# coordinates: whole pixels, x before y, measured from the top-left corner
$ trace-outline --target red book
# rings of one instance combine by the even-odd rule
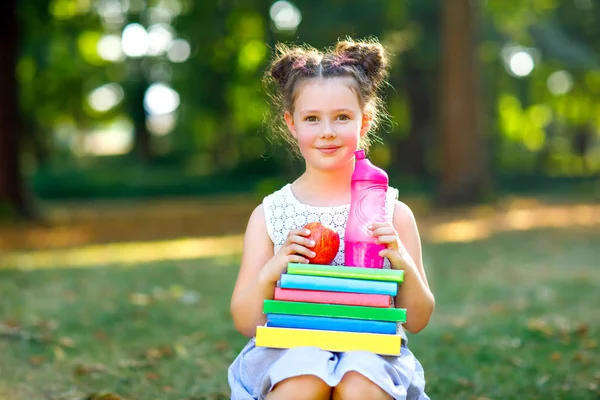
[[[278,287],[275,289],[274,300],[331,304],[351,305],[358,306],[378,307],[385,308],[390,307],[391,303],[391,295],[373,294],[350,293],[326,291],[291,289],[286,289]]]

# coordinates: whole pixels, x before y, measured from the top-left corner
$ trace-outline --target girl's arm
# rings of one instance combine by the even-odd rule
[[[266,317],[263,313],[264,300],[273,298],[276,284],[282,273],[286,270],[288,262],[307,263],[308,259],[303,256],[313,257],[314,253],[309,248],[315,243],[309,243],[309,239],[305,237],[311,233],[305,230],[293,230],[289,232],[287,240],[278,253],[274,255],[273,244],[267,232],[263,207],[259,205],[251,215],[245,233],[241,265],[231,299],[230,309],[236,329],[246,337],[253,337],[256,332],[256,327],[265,323]]]
[[[250,337],[255,336],[256,326],[265,324],[266,317],[263,313],[263,300],[273,298],[276,282],[271,282],[262,278],[260,272],[265,264],[273,257],[273,245],[268,235],[262,205],[258,205],[251,215],[245,233],[241,265],[231,299],[230,309],[236,329],[245,336]]]
[[[428,325],[435,306],[435,299],[430,289],[423,265],[422,256],[421,242],[413,211],[405,204],[397,200],[394,210],[392,226],[388,223],[375,224],[373,234],[378,237],[379,243],[386,243],[389,247],[380,254],[390,260],[393,269],[404,269],[404,280],[399,289],[395,301],[396,307],[407,309],[407,322],[403,325],[410,333],[417,333]]]

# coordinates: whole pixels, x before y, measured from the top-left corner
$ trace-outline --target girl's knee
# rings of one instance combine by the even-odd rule
[[[313,375],[303,375],[295,377],[289,378],[277,383],[267,396],[268,400],[288,399],[293,400],[329,400],[331,396],[331,387],[319,378]]]
[[[360,373],[354,371],[350,371],[345,374],[339,384],[333,388],[333,400],[357,400],[361,399],[380,400],[390,400],[391,398],[383,389]]]

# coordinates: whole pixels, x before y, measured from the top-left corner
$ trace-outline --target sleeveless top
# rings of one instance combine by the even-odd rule
[[[320,222],[331,227],[337,231],[340,237],[340,248],[331,265],[344,265],[344,239],[346,223],[349,215],[350,204],[335,206],[314,206],[302,203],[293,194],[290,182],[283,187],[263,199],[263,207],[268,234],[274,245],[274,253],[277,253],[284,244],[290,230],[298,229],[311,222]],[[392,222],[395,202],[398,198],[398,190],[388,186],[386,197],[386,213],[388,222]],[[397,323],[397,331],[406,339],[401,324]],[[389,260],[384,258],[384,269],[392,268]],[[394,300],[392,296],[391,307],[394,307]]]

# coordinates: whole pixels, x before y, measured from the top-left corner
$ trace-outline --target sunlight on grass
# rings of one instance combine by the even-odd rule
[[[241,255],[243,243],[243,234],[232,235],[162,240],[128,242],[109,244],[83,245],[76,247],[41,250],[7,252],[0,256],[0,268],[32,269],[57,267],[70,268],[78,268],[98,266],[108,266],[116,264],[129,265],[149,262],[208,258],[225,255]],[[544,228],[563,229],[567,228],[600,226],[600,205],[545,206],[541,205],[534,207],[516,204],[503,211],[482,208],[474,209],[474,216],[456,218],[452,216],[444,217],[434,215],[422,218],[419,222],[422,239],[435,243],[466,243],[484,240],[499,232],[526,231]],[[69,235],[63,230],[64,235]]]
[[[488,217],[464,219],[439,224],[431,226],[429,230],[424,232],[424,236],[433,242],[439,243],[452,242],[471,242],[488,238],[493,234],[498,232],[523,231],[544,228],[563,228],[581,226],[593,226],[600,225],[600,206],[584,205],[578,205],[569,207],[541,207],[537,209],[511,209],[504,213],[496,213]]]
[[[63,268],[72,268],[96,266],[106,266],[112,264],[128,265],[165,260],[175,260],[198,259],[210,257],[240,254],[243,242],[243,235],[232,235],[221,237],[191,238],[172,240],[145,242],[136,242],[86,246],[68,249],[62,249],[26,252],[11,252],[0,258],[0,266],[9,268],[28,269],[50,268],[59,266]]]

